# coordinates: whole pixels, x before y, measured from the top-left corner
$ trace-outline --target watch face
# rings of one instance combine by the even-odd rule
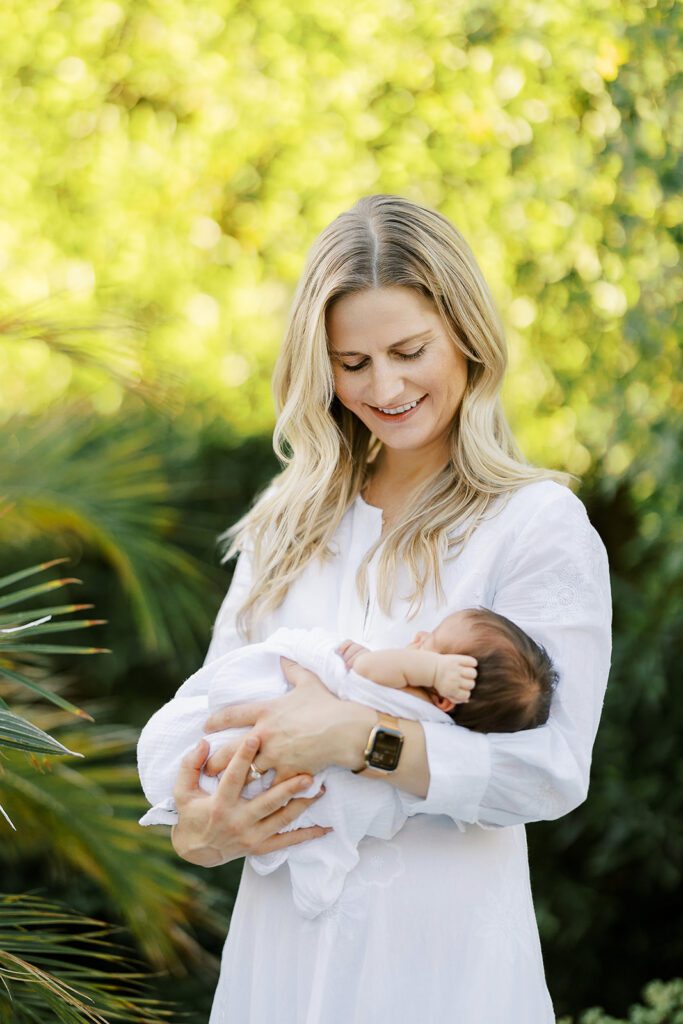
[[[393,771],[398,766],[400,754],[403,743],[403,736],[380,728],[376,732],[372,749],[369,755],[368,760],[370,766],[386,771]]]

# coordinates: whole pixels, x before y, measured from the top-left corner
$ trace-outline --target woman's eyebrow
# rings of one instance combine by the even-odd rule
[[[405,337],[391,344],[388,348],[390,350],[404,344],[421,340],[427,337],[433,333],[431,329],[429,329],[414,335]],[[339,351],[331,350],[331,354],[342,357],[365,355],[364,353],[353,351]]]

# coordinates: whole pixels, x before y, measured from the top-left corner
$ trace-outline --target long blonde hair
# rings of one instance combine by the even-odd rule
[[[357,291],[404,285],[431,298],[449,334],[469,363],[466,390],[452,424],[449,463],[415,493],[402,514],[366,555],[358,571],[359,600],[365,596],[368,563],[381,543],[378,567],[378,602],[388,612],[398,564],[407,565],[414,585],[410,614],[417,613],[430,583],[443,601],[440,562],[461,550],[495,498],[542,478],[566,479],[566,475],[529,466],[518,452],[498,398],[507,362],[505,338],[487,284],[465,239],[443,215],[401,197],[381,194],[363,198],[336,219],[314,240],[295,293],[285,337],[274,371],[273,386],[278,417],[272,442],[283,469],[251,509],[218,539],[227,545],[224,562],[246,547],[252,556],[252,587],[238,615],[238,629],[248,638],[256,621],[280,605],[288,589],[311,559],[330,557],[329,545],[345,512],[363,488],[368,467],[380,444],[367,427],[335,398],[325,316],[333,300]]]

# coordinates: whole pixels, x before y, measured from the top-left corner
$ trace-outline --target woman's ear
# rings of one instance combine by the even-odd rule
[[[433,689],[428,692],[432,703],[443,712],[449,713],[455,706],[455,702],[447,698],[441,696],[436,690]]]

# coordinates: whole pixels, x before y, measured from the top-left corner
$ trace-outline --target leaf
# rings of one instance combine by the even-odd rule
[[[61,579],[47,581],[44,583],[0,597],[0,608],[11,606],[34,596],[38,594],[47,592],[63,586],[67,584],[75,583],[82,584],[81,580],[74,578],[59,578]]]
[[[135,1024],[156,1024],[171,1017],[171,1006],[146,996],[143,975],[127,950],[112,940],[115,928],[30,894],[0,894],[0,1018],[21,1024],[58,1020],[66,1024],[105,1024],[113,1020]]]
[[[40,615],[49,615],[53,616],[67,614],[74,611],[89,609],[95,606],[91,603],[81,603],[44,607],[39,609]],[[36,610],[32,609],[24,612],[16,611],[9,613],[0,614],[0,625],[4,626],[15,623],[19,624],[31,620],[36,614]]]
[[[93,721],[92,717],[89,713],[75,705],[58,693],[47,689],[41,686],[29,677],[18,671],[11,669],[0,664],[0,676],[4,676],[24,685],[57,706],[86,720]],[[0,706],[7,706],[4,701],[0,700]]]
[[[0,577],[0,589],[4,589],[8,586],[38,572],[43,571],[55,565],[70,561],[68,557],[62,557],[49,560],[2,577]]]
[[[0,746],[7,747],[34,753],[67,755],[82,757],[83,755],[69,749],[49,735],[19,716],[7,710],[0,710]]]

